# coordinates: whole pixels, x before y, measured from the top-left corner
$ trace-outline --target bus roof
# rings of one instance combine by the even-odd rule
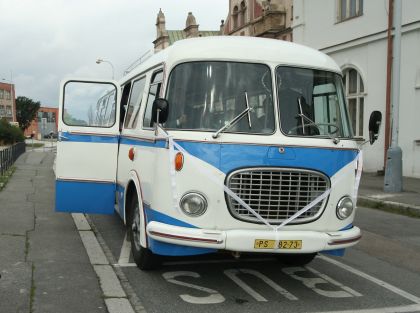
[[[295,43],[279,40],[263,38],[239,36],[214,36],[188,39],[177,41],[171,46],[157,53],[130,72],[123,80],[126,81],[152,67],[157,64],[165,62],[168,68],[180,63],[192,61],[218,60],[244,62],[259,63],[270,63],[278,65],[284,65],[327,70],[341,74],[341,70],[332,58],[317,50]]]

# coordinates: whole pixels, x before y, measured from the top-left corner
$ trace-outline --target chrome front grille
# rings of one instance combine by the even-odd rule
[[[229,188],[260,215],[271,223],[280,223],[294,214],[310,203],[329,188],[330,184],[328,177],[318,172],[300,169],[278,168],[251,168],[249,169],[241,169],[230,174],[227,178],[227,187]],[[227,196],[227,201],[228,207],[232,215],[238,219],[253,222],[260,222],[255,216],[229,196]],[[294,220],[292,224],[308,222],[317,218],[322,212],[327,200],[325,199]]]

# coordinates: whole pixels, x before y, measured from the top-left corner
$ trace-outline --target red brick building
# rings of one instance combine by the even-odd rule
[[[32,122],[30,126],[25,130],[25,136],[29,137],[32,134],[34,134],[34,138],[41,140],[45,135],[49,135],[52,132],[57,134],[58,124],[58,108],[45,107],[41,107],[38,112],[36,118]]]
[[[16,122],[16,108],[15,89],[14,84],[7,83],[3,82],[0,82],[0,120],[1,118],[5,118],[10,122]]]
[[[229,14],[223,26],[223,35],[231,35],[250,36],[271,38],[289,41],[293,41],[292,33],[293,11],[293,0],[229,0]]]

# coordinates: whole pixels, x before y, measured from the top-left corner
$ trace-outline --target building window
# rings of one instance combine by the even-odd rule
[[[12,117],[12,111],[11,107],[6,107],[6,114],[8,117]]]
[[[11,95],[9,91],[5,90],[4,92],[4,96],[6,100],[10,100],[11,99]]]
[[[246,5],[244,1],[242,1],[241,4],[241,9],[239,19],[240,17],[239,23],[239,27],[244,26],[246,23]]]
[[[364,84],[362,79],[359,73],[354,69],[351,68],[345,71],[344,80],[346,95],[350,117],[354,135],[359,137],[363,137],[364,115]]]
[[[338,18],[338,22],[339,22],[355,17],[359,16],[363,14],[363,0],[337,0],[338,2],[338,12],[337,16]]]
[[[0,117],[4,117],[5,115],[5,110],[3,106],[0,106]]]
[[[0,89],[0,99],[3,99],[4,97],[4,90],[2,89]]]
[[[237,29],[238,27],[238,15],[239,11],[238,6],[235,6],[233,10],[232,16],[233,22],[233,30]]]

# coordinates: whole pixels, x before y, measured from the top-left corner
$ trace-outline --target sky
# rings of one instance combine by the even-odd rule
[[[201,30],[218,30],[222,19],[226,19],[229,0],[82,0],[0,0],[0,81],[12,81],[15,85],[17,96],[24,96],[41,102],[41,106],[58,107],[60,81],[67,77],[78,77],[111,79],[112,73],[111,65],[106,63],[96,64],[98,58],[110,61],[115,69],[115,78],[119,79],[130,64],[153,48],[152,41],[156,39],[156,18],[160,8],[165,12],[167,29],[184,29],[188,11],[193,13]]]

